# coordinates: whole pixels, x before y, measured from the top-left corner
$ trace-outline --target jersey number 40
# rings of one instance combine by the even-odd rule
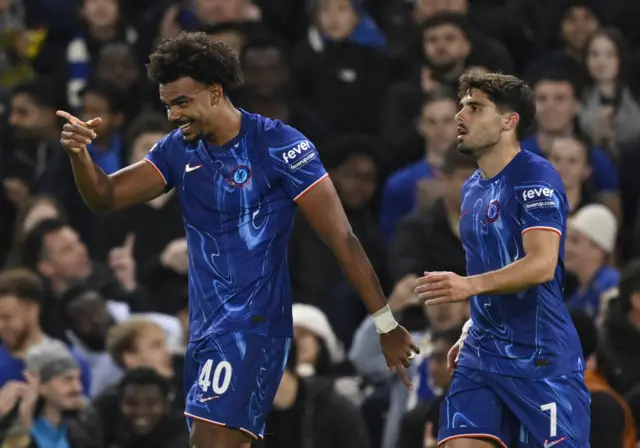
[[[203,392],[207,392],[210,386],[215,394],[220,395],[227,391],[231,381],[232,367],[228,361],[223,361],[216,365],[215,370],[213,367],[213,360],[209,359],[204,364],[201,371],[198,382]],[[213,371],[213,378],[211,378],[212,369]]]

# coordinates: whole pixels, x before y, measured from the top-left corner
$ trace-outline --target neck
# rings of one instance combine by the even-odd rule
[[[220,111],[214,122],[211,123],[211,127],[208,133],[208,141],[214,145],[218,146],[223,145],[231,140],[239,134],[241,129],[242,115],[240,111],[234,107],[228,99],[225,98],[221,101],[225,102],[220,105]]]
[[[562,130],[555,132],[549,132],[540,130],[536,134],[536,140],[544,155],[548,156],[551,150],[551,146],[554,139],[562,137],[570,137],[573,133],[573,126],[570,126]]]
[[[109,40],[114,38],[117,32],[117,26],[108,26],[106,27],[92,27],[90,32],[93,37],[99,40]]]
[[[50,423],[54,426],[59,426],[62,421],[62,416],[60,411],[54,407],[45,402],[41,415]]]
[[[590,261],[586,261],[580,270],[575,273],[581,288],[584,288],[588,286],[596,272],[601,268],[602,264]]]
[[[37,344],[41,342],[46,337],[42,331],[39,326],[33,329],[32,329],[22,345],[20,347],[13,350],[10,350],[10,354],[14,357],[20,359],[24,357],[28,349]]]
[[[69,288],[69,286],[68,282],[64,280],[52,279],[51,282],[51,288],[55,295],[61,295],[66,292]]]
[[[574,211],[579,205],[581,201],[582,197],[582,191],[580,187],[577,187],[569,189],[564,189],[569,203],[569,212]]]
[[[481,170],[483,178],[488,179],[493,178],[503,170],[508,164],[521,150],[517,142],[498,142],[495,146],[485,152],[478,160],[478,165]]]
[[[440,168],[443,164],[443,154],[436,151],[429,150],[428,143],[427,141],[426,148],[425,161],[433,168]]]
[[[274,407],[279,410],[289,410],[294,404],[298,395],[299,385],[299,378],[292,374],[286,372],[282,379],[274,400],[273,403]]]
[[[597,88],[601,95],[602,95],[607,98],[614,98],[616,94],[617,90],[617,84],[614,80],[609,82],[598,83]]]
[[[564,53],[573,59],[580,62],[583,58],[583,52],[567,44],[564,48]]]

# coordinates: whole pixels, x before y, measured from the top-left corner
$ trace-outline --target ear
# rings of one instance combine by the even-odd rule
[[[585,171],[582,181],[587,180],[592,174],[593,170],[591,166],[587,166],[585,169]]]
[[[636,293],[631,294],[630,299],[631,308],[634,309],[640,309],[640,293],[638,292],[634,292]]]
[[[519,114],[513,112],[505,116],[505,117],[503,121],[503,129],[507,131],[515,130],[516,129],[520,119]]]
[[[126,352],[122,354],[122,362],[126,369],[132,369],[137,367],[137,364],[135,358],[135,354],[131,352]]]
[[[218,84],[214,84],[210,89],[210,99],[211,97],[210,104],[213,106],[217,105],[221,100],[224,96],[222,89],[222,87]]]
[[[39,273],[48,278],[50,278],[54,275],[55,271],[55,269],[52,265],[50,261],[40,261],[37,265],[37,269]]]

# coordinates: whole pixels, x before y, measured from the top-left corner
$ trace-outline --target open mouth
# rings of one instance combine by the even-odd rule
[[[190,122],[186,122],[179,125],[179,128],[183,134],[189,132],[191,127],[193,123],[193,121],[188,121]]]
[[[458,140],[462,140],[467,134],[467,130],[463,127],[462,126],[458,126],[457,129],[458,134],[457,137]]]

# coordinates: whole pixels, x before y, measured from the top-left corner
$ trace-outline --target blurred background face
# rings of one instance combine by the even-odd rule
[[[141,78],[140,70],[137,63],[135,51],[130,45],[123,43],[114,43],[106,46],[101,50],[98,60],[96,71],[97,78],[112,85],[121,91],[128,92],[137,82]]]
[[[124,387],[121,403],[121,412],[134,433],[138,435],[145,435],[153,431],[163,417],[167,412],[167,399],[162,393],[159,387],[153,384],[144,385],[132,384]]]
[[[377,184],[377,167],[370,157],[363,155],[355,155],[350,157],[337,168],[332,174],[332,179],[335,183],[341,199],[346,208],[357,209],[365,207],[375,192]]]
[[[573,87],[569,82],[561,81],[542,81],[537,83],[534,89],[534,98],[536,106],[536,119],[539,130],[545,132],[562,132],[571,127],[576,115],[578,111],[578,103],[574,93]]]
[[[320,344],[316,336],[311,332],[305,328],[297,326],[294,329],[294,341],[296,345],[298,360],[298,364],[308,364],[315,365],[318,356],[320,351]]]
[[[429,356],[429,360],[428,369],[429,377],[433,382],[434,385],[439,388],[447,388],[450,382],[451,377],[447,368],[447,356],[448,352],[451,348],[451,346],[445,339],[438,339],[433,344],[432,350]]]
[[[350,36],[355,28],[359,20],[357,14],[352,5],[351,0],[319,0],[318,18],[320,29],[330,38],[336,40],[343,40]]]
[[[81,374],[79,368],[56,376],[47,382],[41,385],[41,394],[49,404],[54,406],[61,411],[68,411],[79,410],[84,407],[84,403],[83,388],[81,380]]]
[[[166,334],[161,328],[153,325],[149,325],[139,334],[135,343],[135,352],[125,354],[125,361],[129,369],[143,367],[153,368],[159,374],[163,376],[168,377],[173,375],[172,358],[168,346]]]
[[[617,81],[619,74],[619,59],[618,50],[615,44],[609,37],[602,35],[598,35],[591,40],[587,53],[587,67],[590,75],[594,82],[599,83],[605,83]]]
[[[565,264],[568,270],[572,272],[579,272],[582,266],[586,264],[591,265],[595,262],[600,262],[604,261],[603,256],[603,251],[586,237],[579,232],[568,227],[567,230],[567,236],[565,246]]]
[[[212,34],[208,35],[213,42],[220,42],[225,44],[231,48],[234,53],[238,56],[242,55],[243,48],[246,41],[246,37],[242,33],[238,31],[230,31],[226,31]]]
[[[452,329],[462,325],[468,314],[468,303],[464,302],[459,302],[457,303],[451,303],[443,305],[425,307],[425,312],[431,328],[436,331],[444,331]]]
[[[195,0],[194,7],[196,14],[201,21],[211,24],[236,21],[242,18],[242,10],[245,6],[246,0]]]
[[[60,280],[83,279],[87,278],[91,272],[91,266],[86,247],[80,239],[78,234],[70,227],[64,227],[61,229],[50,233],[44,237],[44,245],[46,249],[47,259],[41,263],[45,269],[43,272],[49,278]]]
[[[439,12],[446,11],[465,13],[468,11],[468,0],[416,0],[414,8],[414,20],[418,23],[424,22],[427,19]]]
[[[91,27],[102,28],[112,27],[116,25],[119,13],[119,8],[117,0],[84,0],[82,11],[84,18]]]
[[[82,98],[82,107],[81,120],[88,121],[96,117],[102,117],[102,123],[95,129],[98,136],[98,138],[112,135],[122,123],[122,116],[118,113],[114,113],[111,109],[108,99],[94,92],[86,92]]]
[[[421,111],[419,127],[421,133],[427,142],[430,153],[443,154],[456,142],[457,132],[457,127],[455,117],[457,110],[457,103],[452,100],[446,99],[429,102],[424,105]]]
[[[571,49],[577,52],[582,52],[587,42],[596,31],[599,26],[598,20],[588,9],[581,6],[577,6],[569,9],[565,15],[561,24],[562,36],[563,39]]]
[[[561,176],[565,189],[570,190],[580,188],[591,173],[591,167],[589,166],[587,154],[588,149],[580,141],[570,138],[558,138],[553,141],[549,158],[550,161]]]
[[[158,132],[144,132],[137,137],[133,142],[131,150],[131,158],[130,162],[133,163],[143,159],[146,155],[157,142],[163,138],[165,134]]]
[[[45,138],[47,131],[55,121],[55,117],[52,110],[41,106],[29,95],[22,93],[13,96],[11,100],[11,112],[9,117],[9,121],[12,127],[14,127],[17,137],[24,138],[32,137],[33,138]]]
[[[13,296],[0,296],[0,338],[2,345],[10,351],[20,349],[26,341],[30,333],[38,324],[38,311],[36,305],[28,302],[19,300]]]
[[[470,52],[471,48],[470,43],[462,30],[458,27],[452,24],[442,24],[442,25],[430,28],[423,33],[423,40],[424,52],[428,60],[434,67],[446,68],[466,59]]]
[[[252,89],[252,92],[261,97],[272,98],[282,93],[289,83],[289,74],[288,69],[285,64],[284,58],[280,49],[275,48],[250,48],[246,50],[243,59],[244,64],[243,69],[245,84]]]
[[[98,293],[93,291],[88,291],[71,302],[66,311],[70,320],[69,328],[89,349],[100,351],[105,349],[107,333],[109,329],[115,322],[108,312],[104,301]]]

